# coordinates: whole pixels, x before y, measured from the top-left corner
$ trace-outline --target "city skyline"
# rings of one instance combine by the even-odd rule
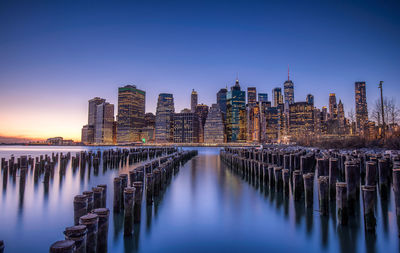
[[[0,83],[2,90],[0,97],[0,136],[22,136],[32,138],[45,138],[59,136],[80,140],[81,127],[87,123],[87,101],[94,97],[104,98],[111,104],[118,105],[118,87],[132,84],[146,91],[146,111],[155,113],[158,93],[173,93],[175,103],[175,113],[190,107],[190,93],[194,88],[198,94],[198,103],[210,106],[216,102],[216,94],[220,89],[233,84],[237,72],[243,90],[254,86],[258,93],[267,93],[270,101],[273,97],[270,91],[279,86],[284,94],[283,84],[287,79],[287,65],[290,65],[290,78],[294,84],[295,101],[306,101],[307,94],[313,94],[315,107],[329,106],[328,99],[331,92],[344,104],[346,113],[355,106],[354,93],[354,81],[366,81],[368,110],[379,96],[378,82],[384,80],[384,95],[391,98],[400,92],[396,75],[400,62],[399,19],[397,15],[398,3],[387,3],[383,5],[346,3],[348,9],[340,10],[332,3],[305,4],[255,3],[248,5],[239,2],[231,4],[218,3],[192,4],[183,3],[157,7],[145,4],[132,4],[113,6],[108,13],[109,6],[65,6],[55,3],[41,9],[30,3],[18,5],[11,3],[1,3],[1,18],[0,31],[8,35],[0,41],[1,67]],[[284,9],[289,14],[283,23],[271,22],[275,19],[280,20]],[[56,18],[61,12],[66,21],[61,22]],[[243,18],[234,18],[239,9]],[[133,9],[137,16],[125,15]],[[322,11],[324,15],[306,15]],[[165,39],[163,43],[156,42],[161,38]],[[323,30],[329,25],[330,32]],[[66,29],[57,29],[61,25]],[[360,14],[366,19],[359,19]],[[185,20],[186,26],[180,25]]]

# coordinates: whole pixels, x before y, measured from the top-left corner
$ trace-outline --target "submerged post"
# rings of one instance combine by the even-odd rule
[[[319,198],[319,204],[321,215],[326,216],[328,215],[329,211],[329,177],[327,176],[321,176],[318,178]]]
[[[375,231],[376,221],[374,210],[375,208],[375,186],[364,186],[362,187],[363,197],[363,201],[364,217],[365,229],[368,231]]]
[[[336,202],[338,218],[338,221],[340,225],[346,225],[348,221],[348,212],[347,193],[347,184],[343,182],[337,182],[336,185]]]
[[[133,211],[134,195],[135,189],[131,187],[126,187],[124,190],[124,236],[128,236],[132,235],[133,225]]]
[[[75,245],[74,241],[70,240],[61,240],[63,241],[58,241],[52,244],[49,251],[51,253],[74,253],[75,251]]]
[[[98,227],[97,246],[97,253],[100,253],[107,252],[107,243],[108,235],[109,215],[109,209],[107,208],[98,208],[100,209],[95,209],[93,212],[98,215],[99,218],[98,223]]]
[[[75,252],[78,253],[86,253],[86,243],[87,229],[85,225],[76,225],[78,226],[67,227],[64,232],[65,238],[65,240],[70,240],[74,241],[76,250]]]
[[[80,218],[80,223],[81,225],[85,225],[87,229],[86,246],[86,252],[89,253],[96,253],[97,245],[98,222],[99,219],[97,214],[90,213]]]
[[[76,195],[74,198],[74,203],[73,201],[74,207],[74,225],[78,225],[80,217],[81,217],[87,214],[88,212],[88,205],[87,196],[83,195]]]

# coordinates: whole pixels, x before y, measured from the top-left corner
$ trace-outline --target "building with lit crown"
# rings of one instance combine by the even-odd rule
[[[245,91],[241,91],[240,85],[237,79],[235,85],[231,87],[231,90],[227,94],[227,111],[226,120],[227,142],[246,142],[246,102]]]

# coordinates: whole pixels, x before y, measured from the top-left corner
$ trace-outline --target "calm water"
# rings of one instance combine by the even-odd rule
[[[172,181],[160,200],[150,208],[142,205],[142,224],[135,227],[136,235],[131,238],[123,238],[122,215],[110,214],[109,238],[108,243],[110,252],[264,252],[268,250],[275,252],[281,251],[306,252],[400,252],[392,194],[389,203],[378,202],[376,210],[378,222],[376,236],[364,234],[363,216],[357,216],[347,228],[337,227],[333,209],[330,218],[320,217],[317,211],[306,211],[301,203],[295,205],[291,198],[270,191],[259,185],[249,183],[225,167],[219,160],[219,148],[198,148],[199,155],[184,165]],[[33,182],[33,171],[28,171],[25,189],[20,190],[18,174],[15,180],[9,175],[7,186],[3,185],[3,175],[0,176],[0,239],[5,240],[5,253],[24,252],[47,252],[52,243],[63,238],[62,230],[73,223],[73,196],[102,183],[108,184],[107,207],[112,208],[112,181],[114,177],[135,167],[103,171],[101,166],[98,175],[94,175],[93,169],[82,178],[79,171],[73,173],[69,164],[65,177],[60,178],[57,170],[50,184],[49,193],[44,192],[42,179],[36,186]],[[37,156],[41,154],[55,152],[74,153],[89,148],[69,147],[56,148],[50,147],[12,147],[2,146],[0,150],[0,157],[27,155]],[[317,210],[317,196],[314,192],[314,210]]]

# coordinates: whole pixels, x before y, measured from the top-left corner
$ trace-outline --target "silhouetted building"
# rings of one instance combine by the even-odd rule
[[[155,140],[155,128],[156,116],[152,113],[146,113],[145,116],[145,126],[142,131],[142,141],[146,143],[147,142],[154,142]]]
[[[199,142],[199,118],[196,114],[191,112],[192,111],[187,109],[179,113],[175,113],[173,117],[174,127],[173,135],[173,139],[175,143],[195,143]]]
[[[257,101],[257,96],[256,87],[248,87],[247,92],[247,102],[250,106],[250,104],[254,105]]]
[[[283,104],[283,100],[281,88],[277,87],[272,90],[273,96],[274,107],[277,107]]]
[[[140,139],[140,135],[145,123],[144,121],[145,109],[145,91],[139,90],[136,86],[132,85],[126,85],[126,86],[118,88],[118,104],[117,127],[117,143],[126,143],[137,142],[141,141]]]
[[[368,122],[368,112],[366,96],[366,83],[364,82],[355,82],[355,105],[356,111],[355,109],[356,123],[356,127],[357,133],[361,134],[366,126]]]
[[[194,113],[196,109],[196,107],[198,103],[198,96],[197,92],[193,89],[191,95],[191,112],[193,112]]]
[[[337,104],[336,97],[335,93],[330,93],[329,98],[329,119],[337,119]]]
[[[312,94],[308,94],[306,100],[306,102],[312,105],[314,105],[314,96]]]
[[[195,112],[196,114],[199,118],[200,127],[199,128],[199,142],[202,143],[204,142],[204,126],[207,118],[208,112],[208,106],[204,104],[198,104],[196,107]]]
[[[160,143],[173,142],[173,115],[175,111],[174,106],[174,100],[172,94],[164,93],[159,94],[156,112],[156,128],[155,132],[156,136],[155,135],[156,142]]]
[[[82,128],[82,132],[81,141],[86,144],[93,144],[95,140],[94,141],[95,136],[96,128],[95,130],[96,125],[97,109],[97,105],[104,103],[106,100],[102,98],[96,97],[88,101],[88,124],[86,125]]]
[[[85,145],[92,144],[94,141],[94,125],[84,125],[82,129],[81,136],[81,142],[85,144]]]
[[[204,126],[204,142],[207,143],[223,143],[225,142],[224,131],[224,127],[222,115],[220,108],[217,104],[212,104],[212,105],[209,110],[205,125]]]
[[[96,113],[95,136],[95,143],[98,144],[112,144],[113,142],[113,133],[114,111],[114,105],[107,102],[104,102],[104,103],[97,105]]]
[[[227,93],[227,89],[223,88],[224,89],[220,89],[217,94],[217,103],[220,108],[222,114],[225,115],[226,115],[226,109],[227,97],[226,99]]]
[[[227,140],[229,142],[246,142],[246,104],[245,91],[241,91],[240,85],[237,79],[235,85],[231,87],[231,90],[227,94],[227,114],[226,118]]]

